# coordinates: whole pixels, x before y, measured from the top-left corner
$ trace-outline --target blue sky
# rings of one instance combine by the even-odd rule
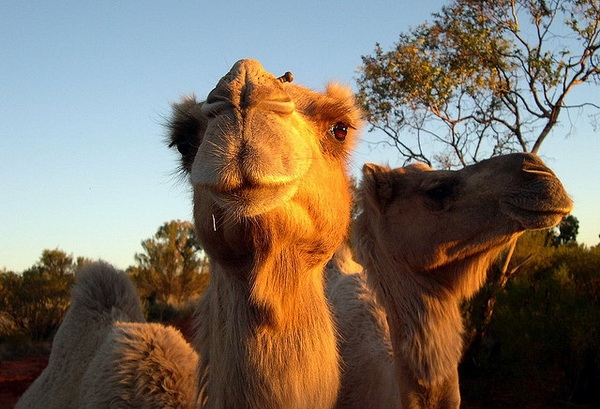
[[[44,249],[60,249],[76,257],[102,258],[123,268],[134,264],[134,254],[141,251],[140,241],[152,236],[163,222],[174,219],[191,220],[191,200],[187,185],[174,176],[177,156],[164,146],[164,122],[172,102],[189,93],[204,97],[237,59],[249,57],[260,60],[267,70],[277,75],[292,70],[296,82],[320,90],[332,79],[354,85],[362,55],[371,54],[377,41],[387,50],[402,32],[429,19],[445,2],[436,0],[406,1],[317,1],[300,2],[262,1],[245,2],[215,1],[132,2],[114,1],[0,2],[0,11],[0,185],[0,267],[19,272],[35,264]],[[589,124],[588,112],[563,118],[564,122],[545,143],[539,153],[557,173],[576,202],[574,214],[580,221],[580,240],[592,246],[599,242],[600,222],[599,210],[600,139]],[[364,162],[386,162],[393,166],[401,164],[394,151],[375,150],[363,143],[354,157],[353,171],[357,173]],[[596,103],[600,104],[600,92],[587,90],[587,99],[595,92]],[[365,133],[365,140],[377,140],[379,136]]]

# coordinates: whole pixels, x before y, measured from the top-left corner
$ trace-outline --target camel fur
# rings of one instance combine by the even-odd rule
[[[195,408],[196,370],[198,359],[197,353],[193,349],[184,339],[181,333],[175,328],[154,323],[129,323],[117,322],[94,357],[82,381],[82,401],[80,407],[84,409],[101,408],[139,408],[158,409]]]
[[[389,336],[389,329],[385,309],[376,299],[375,294],[369,286],[362,267],[354,261],[350,247],[344,245],[336,253],[326,267],[327,296],[331,306],[338,333],[338,347],[342,359],[341,366],[342,372],[341,387],[335,408],[385,409],[397,407],[399,396],[398,384],[395,380],[395,374],[392,345]]]
[[[190,177],[194,193],[194,216],[197,235],[211,262],[211,281],[197,310],[195,346],[199,352],[199,403],[205,408],[329,408],[334,405],[340,384],[340,373],[334,326],[324,291],[324,266],[345,238],[349,225],[350,199],[347,161],[361,123],[361,115],[349,88],[331,83],[323,94],[290,83],[290,75],[278,78],[266,72],[256,60],[243,60],[236,63],[202,103],[189,97],[176,106],[171,126],[171,143],[182,154],[181,167]]]
[[[473,295],[484,283],[488,268],[498,255],[526,229],[541,229],[553,227],[572,209],[572,203],[557,177],[535,155],[513,154],[493,158],[457,171],[434,171],[422,164],[396,169],[369,164],[365,165],[359,197],[361,211],[352,230],[357,259],[364,268],[373,294],[368,293],[363,272],[349,264],[350,255],[338,254],[343,260],[332,264],[328,274],[330,298],[340,331],[340,344],[345,370],[337,408],[458,408],[460,404],[459,382],[457,369],[463,350],[463,325],[459,307],[461,301]],[[373,401],[361,399],[370,389],[385,390],[387,384],[389,390]],[[354,297],[364,304],[363,314],[348,308],[348,297]],[[378,305],[384,306],[388,323],[382,317]],[[368,364],[361,366],[352,364],[358,359]],[[391,342],[393,354],[384,354]],[[359,336],[348,330],[364,331]],[[355,295],[340,297],[339,292]],[[371,371],[376,374],[371,383]]]
[[[126,275],[103,262],[98,262],[85,267],[77,274],[75,284],[72,291],[72,303],[54,338],[48,365],[22,396],[16,405],[16,409],[29,408],[45,408],[52,409],[77,408],[82,404],[81,381],[96,353],[117,321],[128,322],[142,322],[144,319],[139,299],[134,286]]]
[[[195,322],[197,359],[178,333],[159,325],[119,321],[142,321],[139,303],[133,289],[100,312],[91,311],[75,299],[55,344],[49,368],[20,402],[22,408],[51,403],[50,407],[185,407],[195,405],[206,408],[332,408],[340,386],[340,369],[334,326],[324,291],[324,266],[346,237],[351,209],[347,162],[361,125],[361,114],[348,87],[331,83],[323,94],[291,83],[290,73],[278,78],[266,72],[256,60],[241,60],[225,75],[203,103],[189,97],[174,106],[174,114],[170,124],[170,145],[181,153],[181,168],[189,176],[194,192],[194,216],[197,235],[211,262],[211,281],[197,309]],[[120,300],[138,307],[131,317],[119,311]],[[74,294],[89,291],[80,278]],[[83,352],[72,358],[66,353],[78,348]],[[85,303],[106,300],[88,296]],[[104,263],[93,268],[113,271]],[[107,300],[122,292],[117,287]],[[93,278],[101,283],[105,272]],[[192,394],[197,400],[188,406]],[[92,339],[78,346],[79,340]]]

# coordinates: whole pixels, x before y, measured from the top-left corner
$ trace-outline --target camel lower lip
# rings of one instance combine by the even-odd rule
[[[293,185],[283,184],[285,185],[263,186],[257,186],[241,188],[228,191],[210,191],[210,194],[216,205],[228,213],[234,214],[240,217],[250,217],[260,215],[281,205],[293,197],[297,189],[297,185]]]
[[[517,221],[524,229],[539,229],[550,228],[556,225],[561,221],[563,217],[569,213],[560,209],[539,211],[521,208],[505,202],[505,207],[504,211],[513,219]]]

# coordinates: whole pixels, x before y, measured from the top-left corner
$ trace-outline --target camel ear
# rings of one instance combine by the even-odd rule
[[[365,163],[362,170],[363,174],[362,186],[363,197],[382,212],[393,199],[394,189],[392,174],[390,168],[386,166],[381,166],[370,163]]]
[[[201,112],[202,103],[197,102],[193,95],[188,97],[184,97],[180,103],[173,104],[173,114],[167,125],[169,130],[168,147],[176,147],[181,155],[181,170],[189,174],[199,146],[201,142],[207,126],[206,118]]]

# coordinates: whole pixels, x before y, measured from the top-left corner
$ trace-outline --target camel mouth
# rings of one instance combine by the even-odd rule
[[[208,192],[214,203],[226,213],[232,215],[238,219],[259,216],[283,205],[291,199],[296,193],[298,188],[297,184],[289,183],[285,184],[255,185],[249,186],[245,186],[225,191],[216,189],[207,189]]]
[[[553,227],[560,223],[564,216],[570,214],[573,208],[573,202],[559,180],[550,169],[539,163],[526,163],[523,167],[523,171],[533,177],[529,179],[515,190],[500,200],[500,210],[514,220],[524,229],[544,229]]]
[[[572,206],[565,206],[553,208],[539,209],[530,209],[516,205],[516,204],[505,201],[501,203],[501,210],[511,218],[518,223],[523,230],[534,230],[545,229],[553,227],[560,223],[563,218],[571,212]]]

